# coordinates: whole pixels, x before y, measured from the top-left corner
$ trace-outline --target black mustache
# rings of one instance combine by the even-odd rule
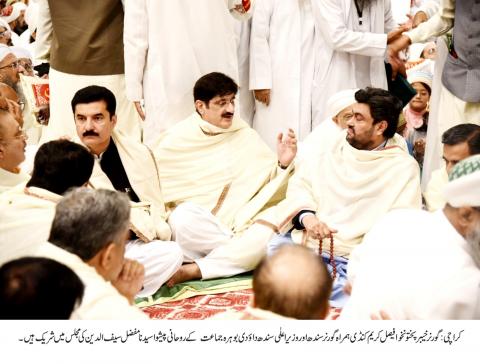
[[[90,131],[85,131],[83,134],[84,137],[89,136],[98,136],[98,133],[97,133],[92,130],[88,130]]]
[[[227,112],[227,113],[222,114],[222,117],[226,118],[227,117],[233,117],[234,114],[232,113]]]

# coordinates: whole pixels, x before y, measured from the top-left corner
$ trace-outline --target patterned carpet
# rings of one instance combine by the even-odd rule
[[[243,311],[248,304],[252,296],[252,289],[215,294],[201,295],[176,301],[172,301],[143,308],[143,311],[149,315],[153,319],[182,320],[201,320],[206,319],[216,314],[230,309],[238,311]]]
[[[201,320],[209,318],[214,315],[228,310],[243,311],[250,301],[253,294],[251,289],[246,289],[233,292],[229,292],[216,294],[210,294],[197,296],[176,301],[171,301],[143,308],[143,311],[149,315],[151,319],[182,320]],[[340,309],[332,308],[327,319],[333,320],[337,319],[340,313]]]

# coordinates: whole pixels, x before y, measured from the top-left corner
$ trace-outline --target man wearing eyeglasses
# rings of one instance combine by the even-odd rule
[[[20,81],[19,72],[24,71],[23,67],[18,62],[17,58],[9,48],[10,47],[0,46],[0,81],[8,85],[14,89],[17,90],[19,79]]]
[[[23,182],[25,182],[30,178],[27,174],[20,171],[19,165],[25,160],[26,136],[19,125],[8,111],[0,109],[0,194],[11,188]]]

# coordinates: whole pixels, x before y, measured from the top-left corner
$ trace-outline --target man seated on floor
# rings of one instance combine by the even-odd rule
[[[253,297],[251,306],[248,306],[244,312],[229,312],[217,315],[214,319],[238,319],[242,320],[269,319],[284,319],[288,318],[299,319],[325,319],[329,312],[329,299],[332,287],[332,280],[325,265],[320,257],[309,249],[298,245],[289,245],[282,247],[270,257],[265,257],[255,269],[253,277]]]
[[[70,318],[74,309],[81,304],[84,293],[84,285],[80,279],[71,269],[60,263],[47,258],[27,257],[11,261],[0,267],[0,320],[11,319],[46,320],[61,319],[66,320]]]
[[[445,131],[442,136],[443,150],[443,158],[446,165],[433,172],[430,180],[424,193],[425,202],[428,210],[433,211],[443,208],[445,204],[445,200],[443,194],[443,190],[448,181],[448,175],[453,167],[460,161],[472,155],[480,153],[480,126],[475,124],[467,123],[457,125]]]
[[[35,251],[39,243],[47,240],[54,215],[56,204],[68,189],[85,185],[90,178],[93,166],[93,156],[82,146],[66,140],[59,140],[47,143],[41,146],[36,154],[32,176],[26,185],[21,184],[7,191],[0,195],[0,264],[18,258],[30,255]]]
[[[327,148],[331,145],[342,131],[347,128],[347,123],[351,118],[352,107],[356,102],[354,95],[358,89],[347,89],[338,92],[330,97],[327,102],[327,114],[329,117],[312,130],[312,132],[306,137],[304,141],[299,144],[299,148],[296,160],[296,167],[299,168],[300,163],[307,158],[312,158],[312,155],[320,153],[322,149]]]
[[[352,286],[351,296],[340,317],[346,319],[368,319],[371,314],[380,312],[392,319],[425,319],[429,320],[448,319],[480,319],[480,155],[476,155],[460,161],[451,171],[448,182],[444,190],[446,205],[443,209],[432,212],[402,209],[390,212],[373,227],[366,235],[363,243],[352,252],[348,275]],[[400,225],[406,229],[398,229]]]
[[[85,292],[81,305],[75,309],[72,315],[72,319],[147,319],[146,315],[133,305],[135,296],[141,290],[144,280],[144,270],[142,265],[133,260],[125,259],[126,244],[129,233],[130,215],[130,202],[127,196],[116,191],[106,190],[95,190],[87,188],[77,188],[66,194],[57,205],[48,241],[41,244],[34,255],[44,257],[58,261],[73,270],[80,278],[85,286]]]
[[[252,270],[263,257],[266,242],[271,233],[270,229],[259,222],[259,212],[283,198],[288,177],[293,167],[292,161],[296,154],[296,137],[291,129],[286,136],[279,134],[277,138],[277,156],[273,153],[256,132],[235,115],[235,97],[238,87],[232,79],[223,74],[215,72],[201,77],[196,83],[193,90],[196,110],[190,117],[176,124],[162,134],[155,150],[165,202],[170,209],[175,209],[168,220],[175,239],[182,248],[186,262],[170,280],[169,285],[192,279],[204,279],[229,276]]]
[[[351,250],[362,241],[363,236],[382,215],[395,208],[421,208],[420,180],[418,164],[408,153],[404,139],[396,133],[398,118],[402,108],[401,102],[387,91],[376,88],[366,88],[355,92],[356,103],[352,108],[352,117],[347,123],[347,130],[336,139],[331,148],[305,161],[289,182],[287,198],[277,206],[274,216],[265,219],[271,222],[275,230],[282,233],[273,238],[268,247],[270,254],[281,244],[301,243],[321,252],[335,278],[332,298],[332,306],[342,307],[347,297],[343,292],[343,286],[346,281],[346,268]]]
[[[119,133],[114,130],[117,120],[115,113],[116,105],[115,97],[111,91],[104,87],[96,86],[89,86],[76,92],[71,102],[77,133],[82,142],[95,157],[95,163],[90,183],[93,188],[102,188],[121,191],[127,194],[132,202],[131,229],[130,241],[127,245],[127,257],[138,261],[145,266],[145,278],[144,287],[139,295],[144,297],[154,294],[177,270],[181,266],[183,258],[182,252],[177,243],[170,241],[171,231],[165,220],[166,212],[162,197],[157,165],[152,153],[146,146]]]
[[[26,137],[20,126],[11,114],[7,111],[0,109],[0,194],[13,187],[21,183],[28,181],[29,175],[21,171],[19,166],[25,159]]]

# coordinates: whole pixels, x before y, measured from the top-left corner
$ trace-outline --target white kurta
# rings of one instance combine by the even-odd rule
[[[344,89],[353,88],[363,88],[367,86],[377,87],[387,89],[387,84],[384,61],[387,44],[387,33],[394,28],[396,24],[392,16],[390,0],[379,0],[372,3],[368,9],[364,9],[364,15],[362,25],[358,25],[358,17],[353,0],[313,0],[313,8],[316,28],[315,63],[315,72],[312,97],[313,111],[313,123],[314,127],[327,118],[326,111],[327,100],[334,94]],[[358,57],[369,57],[369,83],[358,84]]]
[[[387,215],[366,235],[362,244],[352,253],[349,265],[349,275],[352,280],[352,294],[340,317],[346,319],[369,319],[371,314],[383,311],[393,319],[480,319],[480,269],[471,256],[467,242],[454,228],[441,210],[431,213],[419,210],[396,210]]]
[[[192,90],[197,79],[210,72],[221,72],[238,81],[237,44],[234,25],[237,20],[230,14],[227,0],[195,1],[181,0],[169,1],[147,0],[125,0],[125,23],[124,34],[126,87],[127,97],[132,101],[145,100],[146,118],[144,125],[144,142],[149,145],[153,143],[160,132],[188,116],[194,109]]]
[[[312,11],[312,5],[310,0],[263,0],[256,5],[252,21],[250,71],[250,90],[271,89],[269,107],[257,101],[253,124],[253,127],[272,150],[276,149],[276,138],[279,132],[285,132],[292,127],[300,141],[311,131],[311,93],[314,68],[314,23]]]
[[[35,254],[36,256],[50,258],[67,266],[77,274],[85,286],[84,295],[81,304],[72,313],[71,319],[90,320],[103,320],[107,319],[128,320],[134,320],[149,319],[146,315],[136,307],[129,304],[128,300],[117,291],[113,286],[97,273],[95,269],[84,262],[77,256],[66,251],[52,244],[46,242],[40,244]]]

